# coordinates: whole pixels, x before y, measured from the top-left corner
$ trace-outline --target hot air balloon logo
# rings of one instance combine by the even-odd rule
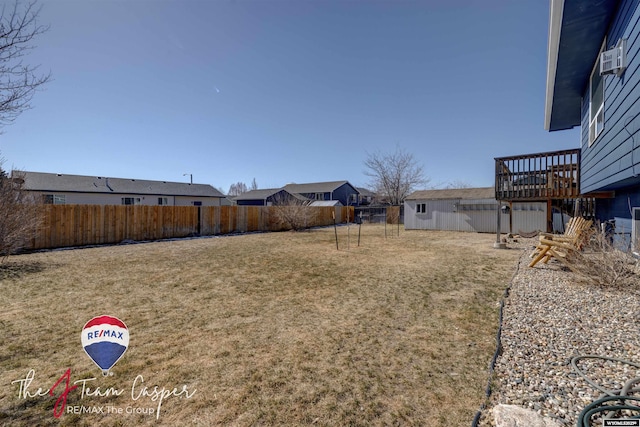
[[[109,371],[123,355],[128,347],[129,341],[129,334],[127,326],[119,319],[115,317],[106,315],[91,318],[84,326],[82,330],[81,337],[82,346],[87,354],[102,371],[103,375],[108,375]]]

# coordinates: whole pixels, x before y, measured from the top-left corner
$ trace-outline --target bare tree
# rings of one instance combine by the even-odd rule
[[[256,190],[258,189],[258,185],[256,180],[255,177],[253,179],[250,187],[249,190]]]
[[[4,160],[0,159],[0,211],[2,214],[0,216],[0,259],[3,259],[23,248],[28,239],[33,236],[42,218],[36,206],[38,203],[36,199],[24,189],[24,174],[18,171],[13,171],[9,177],[1,167]]]
[[[229,189],[228,194],[230,196],[237,196],[242,194],[248,191],[247,188],[246,184],[242,182],[238,182],[233,184],[232,184]]]
[[[364,173],[371,178],[370,186],[375,189],[376,193],[389,204],[394,205],[400,205],[409,194],[420,186],[425,186],[430,180],[424,176],[423,166],[417,162],[413,155],[405,151],[397,146],[395,152],[391,153],[379,153],[368,154],[367,158],[364,162],[366,169]]]
[[[42,6],[37,6],[37,1],[32,1],[22,6],[20,0],[15,0],[12,6],[5,4],[0,10],[0,128],[12,123],[23,111],[31,108],[30,102],[36,90],[50,80],[51,74],[38,74],[38,66],[29,65],[23,62],[24,57],[34,48],[32,44],[35,38],[48,30],[48,26],[40,25],[37,19]]]

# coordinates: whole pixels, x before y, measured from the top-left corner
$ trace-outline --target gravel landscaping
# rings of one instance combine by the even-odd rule
[[[502,351],[495,364],[490,401],[480,419],[479,426],[495,426],[492,408],[499,404],[516,405],[530,409],[562,426],[575,426],[583,408],[603,396],[604,392],[595,388],[594,384],[613,393],[622,388],[626,382],[640,375],[640,370],[635,364],[640,363],[640,286],[622,287],[591,286],[577,283],[571,272],[561,267],[559,263],[539,264],[534,268],[528,268],[530,250],[533,246],[533,239],[520,243],[524,251],[504,302],[501,339]],[[572,359],[579,356],[598,356],[618,360],[604,360],[597,358],[580,359],[576,365],[584,374],[579,373],[572,364]]]

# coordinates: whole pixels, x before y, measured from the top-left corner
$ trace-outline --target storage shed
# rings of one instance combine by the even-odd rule
[[[405,215],[405,229],[413,229],[463,231],[495,233],[497,229],[497,210],[499,206],[495,196],[495,187],[484,187],[482,188],[472,188],[416,191],[408,196],[404,201]],[[501,233],[512,232],[516,233],[546,230],[546,204],[542,202],[524,202],[511,204],[513,211],[510,216],[508,205],[501,206]]]

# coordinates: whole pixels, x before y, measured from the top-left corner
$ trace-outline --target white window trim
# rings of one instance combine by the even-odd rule
[[[48,204],[62,205],[66,204],[66,195],[62,194],[45,194],[45,203]],[[52,201],[49,203],[47,203],[47,199],[49,199]]]
[[[589,80],[589,121],[588,144],[589,147],[595,142],[604,129],[604,116],[605,92],[604,75],[600,76],[602,80],[602,102],[595,114],[592,113],[594,107],[592,103],[592,78],[595,73],[600,73],[600,65],[601,55],[605,48],[606,44],[606,38],[602,45],[595,62]],[[597,125],[601,122],[600,126]]]
[[[141,203],[141,199],[138,197],[122,197],[121,200],[121,205],[130,206],[134,205],[138,205]],[[126,204],[125,200],[131,200],[134,202],[130,204]]]

